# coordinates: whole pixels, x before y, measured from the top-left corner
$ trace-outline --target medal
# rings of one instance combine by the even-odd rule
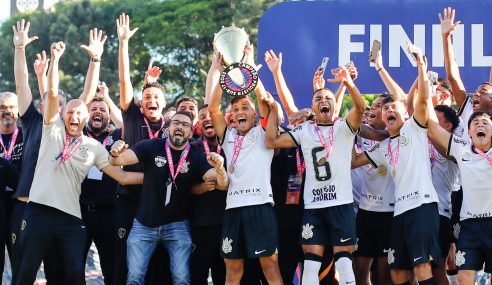
[[[228,169],[230,171],[228,172],[232,174],[233,172],[234,174],[234,165],[230,165]]]
[[[7,160],[11,160],[12,156],[12,155],[19,131],[19,130],[20,129],[16,128],[13,134],[9,143],[8,148],[4,146],[3,140],[0,133],[0,144],[1,144],[3,148],[4,158]]]
[[[377,169],[378,174],[381,176],[386,176],[387,174],[387,169],[383,164],[381,167],[380,165]]]
[[[333,148],[334,132],[334,128],[336,121],[337,120],[335,120],[329,131],[328,142],[327,144],[326,140],[325,140],[323,135],[320,130],[319,126],[315,122],[314,125],[315,133],[316,133],[322,145],[326,152],[326,155],[319,160],[317,161],[318,166],[322,166],[325,165],[328,159],[331,154]],[[329,142],[329,147],[328,145]]]

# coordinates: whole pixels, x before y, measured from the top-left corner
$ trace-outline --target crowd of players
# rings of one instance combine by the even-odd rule
[[[43,261],[48,284],[84,284],[84,264],[90,244],[94,242],[99,252],[105,284],[206,284],[210,271],[214,284],[292,284],[297,266],[302,265],[302,284],[459,284],[474,284],[476,270],[492,271],[492,199],[490,181],[492,177],[492,77],[478,87],[472,97],[468,96],[453,54],[452,33],[459,23],[454,21],[455,10],[446,8],[440,18],[447,78],[429,78],[426,58],[416,46],[408,45],[417,65],[417,78],[408,93],[404,92],[385,69],[380,51],[373,63],[388,90],[368,107],[355,84],[358,74],[354,65],[340,66],[332,71],[333,79],[325,80],[321,68],[314,73],[312,108],[298,110],[282,73],[282,55],[266,50],[264,59],[274,78],[281,106],[259,81],[255,91],[258,107],[250,96],[235,96],[225,112],[221,111],[222,91],[218,83],[223,68],[221,55],[216,52],[207,77],[205,105],[199,107],[193,98],[179,98],[174,111],[162,114],[166,105],[164,89],[157,80],[162,70],[150,65],[145,77],[141,101],[135,101],[129,62],[129,41],[138,28],[131,28],[129,16],[122,13],[116,21],[119,44],[118,70],[120,93],[119,107],[110,99],[106,85],[98,81],[106,36],[98,29],[90,30],[89,45],[82,46],[90,58],[84,89],[79,98],[67,101],[59,87],[59,65],[65,50],[63,41],[51,44],[49,60],[44,51],[37,56],[34,65],[41,101],[37,111],[29,84],[25,50],[37,37],[29,37],[29,22],[19,21],[13,28],[15,93],[0,92],[0,176],[2,201],[0,239],[7,247],[12,262],[13,284],[33,284],[39,266]],[[339,117],[343,95],[348,89],[353,105],[346,117]],[[253,46],[245,48],[246,62],[255,67]],[[341,84],[335,94],[325,87],[325,82]],[[282,106],[289,118],[288,127],[284,127]]]

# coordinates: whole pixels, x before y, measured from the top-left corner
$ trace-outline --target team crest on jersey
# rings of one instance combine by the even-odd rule
[[[460,225],[461,224],[457,223],[453,225],[453,236],[456,238],[454,239],[458,239],[460,231]]]
[[[459,251],[457,252],[456,253],[456,266],[461,266],[465,264],[466,260],[464,256],[465,256],[466,252]]]
[[[436,156],[439,161],[443,161],[446,159],[437,151],[435,151]]]
[[[79,155],[84,159],[87,159],[88,157],[88,148],[86,147],[80,147],[78,150]]]
[[[246,138],[245,136],[246,140],[252,143],[254,143],[256,140],[256,133],[253,131],[249,131],[246,136]]]
[[[312,238],[313,236],[313,230],[314,226],[307,223],[307,224],[302,226],[302,238],[307,239],[305,240]]]
[[[12,241],[12,245],[14,245],[16,240],[16,234],[12,233],[11,237]]]
[[[166,158],[165,158],[161,156],[156,156],[154,160],[155,161],[155,165],[158,167],[163,167],[167,162]]]
[[[25,228],[26,226],[26,222],[24,219],[21,224],[21,230],[22,232]]]
[[[123,228],[119,228],[118,233],[119,238],[122,239],[125,237],[126,233],[126,229]]]
[[[383,252],[387,252],[388,256],[387,255],[388,263],[389,264],[391,264],[395,262],[395,258],[394,256],[395,250],[390,248],[387,250],[383,250]]]
[[[225,254],[229,254],[228,253],[232,252],[232,244],[233,240],[226,237],[223,241],[222,246],[222,250]]]
[[[183,164],[183,165],[180,171],[180,173],[188,173],[189,169],[189,164],[190,162],[188,161],[184,163]]]
[[[403,134],[402,133],[399,139],[400,145],[403,146],[407,146],[409,142],[409,138],[407,137]]]

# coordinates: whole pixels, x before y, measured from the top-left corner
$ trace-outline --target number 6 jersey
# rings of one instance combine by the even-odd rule
[[[304,197],[305,209],[311,209],[322,208],[353,203],[353,199],[351,175],[351,166],[352,150],[354,143],[355,134],[348,122],[344,119],[339,119],[334,124],[318,125],[323,138],[326,142],[327,147],[332,150],[325,162],[324,158],[327,153],[316,131],[316,124],[309,121],[302,124],[288,133],[296,144],[301,146],[306,166],[306,171],[304,191]]]

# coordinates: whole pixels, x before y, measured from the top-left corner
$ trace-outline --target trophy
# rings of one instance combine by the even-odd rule
[[[221,54],[223,59],[224,70],[220,76],[219,83],[224,92],[232,96],[237,96],[246,95],[252,92],[256,86],[258,81],[258,75],[256,69],[250,65],[245,63],[246,57],[244,53],[244,49],[249,43],[249,37],[243,28],[239,28],[234,26],[224,27],[215,35],[213,45],[215,50]]]

